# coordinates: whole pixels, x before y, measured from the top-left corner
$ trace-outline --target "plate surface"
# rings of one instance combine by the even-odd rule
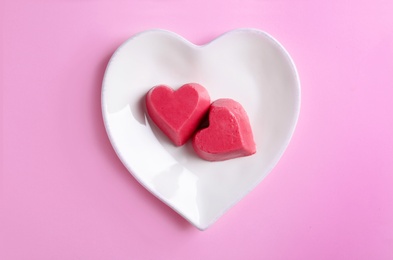
[[[105,126],[110,140],[118,156],[133,176],[148,190],[201,230],[206,229],[257,185],[272,169],[277,163],[288,145],[296,125],[300,107],[300,84],[294,63],[281,44],[264,32],[252,29],[241,29],[228,32],[202,47],[195,45],[174,33],[161,30],[146,31],[131,38],[119,47],[110,60],[104,77],[102,91],[102,109]],[[188,82],[196,82],[204,86],[209,92],[212,101],[221,98],[231,98],[241,103],[248,114],[257,146],[257,153],[251,156],[220,162],[210,162],[200,159],[194,152],[190,142],[181,147],[175,147],[156,127],[146,115],[144,101],[146,92],[155,85],[166,84],[175,89]]]

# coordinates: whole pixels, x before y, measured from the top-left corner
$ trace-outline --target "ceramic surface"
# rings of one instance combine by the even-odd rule
[[[277,163],[285,150],[295,129],[300,107],[300,83],[294,63],[283,47],[267,33],[252,29],[240,29],[226,33],[206,45],[198,46],[169,31],[157,30],[143,32],[131,38],[118,48],[110,60],[104,78],[102,90],[102,109],[106,130],[116,153],[133,176],[147,189],[198,228],[202,230],[206,229],[257,185],[272,169]],[[175,89],[188,82],[196,82],[203,85],[209,92],[212,101],[221,98],[231,98],[241,103],[248,114],[257,146],[257,153],[251,156],[220,162],[210,162],[200,159],[193,150],[190,142],[181,147],[175,147],[156,127],[146,115],[144,101],[146,92],[155,85],[166,84]]]

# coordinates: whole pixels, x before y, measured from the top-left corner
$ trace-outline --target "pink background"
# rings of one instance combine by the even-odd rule
[[[117,1],[105,0],[1,1],[1,126],[0,259],[308,259],[393,259],[393,1],[301,1],[283,0],[275,1],[239,0],[208,1],[173,0]],[[171,30],[198,44],[202,44],[229,30],[240,27],[254,27],[272,34],[286,47],[297,65],[302,85],[302,106],[298,126],[289,147],[278,165],[262,183],[207,231],[200,232],[144,189],[127,171],[116,156],[105,133],[100,108],[100,88],[105,67],[112,53],[125,39],[145,29],[160,28]]]

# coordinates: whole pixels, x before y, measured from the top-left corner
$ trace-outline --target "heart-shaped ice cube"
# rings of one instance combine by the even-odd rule
[[[210,98],[206,89],[202,86],[196,83],[188,83],[176,90],[174,90],[168,86],[162,85],[153,88],[146,94],[146,105],[147,111],[153,121],[172,141],[175,145],[180,146],[184,144],[194,133],[205,115],[209,109],[210,103]]]
[[[232,99],[218,99],[212,103],[209,112],[209,124],[207,127],[200,130],[195,134],[192,141],[194,149],[201,158],[211,161],[219,161],[231,159],[239,157],[252,155],[257,151],[248,117],[246,112],[240,104]]]

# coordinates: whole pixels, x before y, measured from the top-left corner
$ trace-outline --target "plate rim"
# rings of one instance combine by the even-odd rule
[[[259,185],[262,181],[276,166],[287,149],[294,134],[300,113],[301,103],[301,85],[298,71],[294,62],[288,51],[284,47],[281,43],[268,33],[262,30],[253,28],[239,28],[224,32],[205,44],[198,45],[188,40],[184,37],[172,31],[164,29],[150,29],[139,32],[126,39],[112,54],[106,66],[101,86],[101,109],[104,126],[112,147],[122,163],[131,175],[146,189],[155,197],[164,203],[198,229],[202,231],[206,230],[227,212]],[[241,194],[231,201],[230,205],[219,212],[216,217],[205,225],[201,226],[191,220],[165,200],[162,196],[151,190],[134,172],[131,165],[128,164],[117,147],[110,133],[108,120],[106,114],[105,108],[106,104],[105,99],[105,94],[108,72],[111,64],[123,47],[136,38],[152,33],[159,33],[168,35],[179,40],[184,44],[194,49],[202,49],[231,34],[240,33],[249,33],[262,35],[279,48],[287,60],[292,70],[295,77],[297,97],[296,98],[294,114],[290,123],[290,133],[285,140],[282,147],[272,161],[271,166],[266,169],[266,174],[260,176],[257,180],[253,182],[249,189],[244,190]]]

